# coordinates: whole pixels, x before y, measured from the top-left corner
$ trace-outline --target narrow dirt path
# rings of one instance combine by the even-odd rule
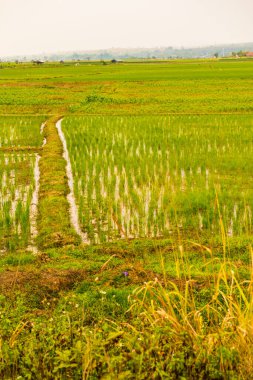
[[[76,203],[74,191],[74,182],[71,164],[66,141],[61,125],[62,119],[61,119],[57,121],[56,126],[60,138],[63,146],[63,158],[65,159],[66,163],[66,171],[68,180],[68,184],[70,192],[67,196],[70,208],[70,216],[72,225],[74,228],[76,232],[80,237],[81,238],[83,243],[89,244],[90,242],[87,235],[81,229],[79,222],[78,212],[78,208]]]
[[[79,244],[81,239],[71,224],[69,212],[69,203],[66,196],[69,194],[68,179],[66,173],[66,162],[63,156],[64,151],[62,142],[57,131],[56,123],[61,117],[54,117],[46,122],[42,130],[44,138],[43,148],[39,162],[40,178],[39,200],[38,207],[38,247],[41,249],[64,246],[65,245]]]

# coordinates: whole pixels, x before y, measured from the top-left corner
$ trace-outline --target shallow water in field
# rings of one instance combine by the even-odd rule
[[[70,205],[70,212],[71,222],[74,228],[77,233],[81,238],[83,243],[89,243],[89,240],[87,234],[83,233],[81,229],[79,223],[78,213],[78,209],[76,204],[74,192],[74,183],[72,171],[67,145],[64,134],[61,127],[61,120],[60,120],[56,123],[56,127],[63,145],[63,149],[64,151],[63,156],[66,161],[66,171],[68,180],[68,184],[70,192],[68,193],[67,198]]]
[[[35,251],[35,240],[37,233],[37,214],[38,194],[39,172],[39,155],[25,150],[26,147],[35,147],[42,145],[42,137],[40,132],[41,124],[41,118],[33,117],[29,118],[11,117],[0,117],[0,145],[4,148],[14,147],[16,151],[6,150],[0,151],[0,250],[4,251],[30,247]]]
[[[73,173],[73,186],[78,207],[80,225],[83,231],[87,232],[91,242],[97,235],[100,242],[126,237],[166,237],[184,230],[185,236],[196,236],[210,233],[214,235],[220,233],[220,213],[228,236],[244,233],[251,229],[251,212],[253,205],[253,181],[251,177],[253,153],[253,147],[250,136],[253,132],[253,119],[249,116],[224,116],[140,117],[104,117],[76,117],[63,119],[63,129],[69,151],[69,156]]]

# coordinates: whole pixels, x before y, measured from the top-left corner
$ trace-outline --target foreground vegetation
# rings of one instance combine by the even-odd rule
[[[135,64],[103,65],[99,63],[34,66],[28,65],[2,66],[0,82],[0,179],[0,377],[6,379],[251,379],[253,371],[253,295],[252,210],[252,62],[195,61],[152,64]],[[71,225],[67,197],[69,190],[62,144],[54,123],[64,116],[62,124],[73,169],[74,187],[82,231],[87,233],[92,244],[85,245]],[[36,187],[38,192],[36,235],[31,211]],[[34,175],[38,168],[40,173],[39,190]],[[36,255],[31,252],[31,243],[37,248]]]
[[[224,260],[224,253],[186,243],[177,250],[172,241],[156,242],[151,240],[100,246],[87,248],[65,248],[57,251],[53,250],[36,257],[27,255],[5,257],[2,263],[6,270],[0,274],[2,294],[1,299],[1,354],[0,371],[2,378],[47,379],[81,379],[112,378],[133,379],[138,378],[167,379],[224,379],[251,378],[253,337],[252,320],[252,279],[248,276],[252,268],[252,253],[242,246],[240,252],[231,253],[229,259]]]

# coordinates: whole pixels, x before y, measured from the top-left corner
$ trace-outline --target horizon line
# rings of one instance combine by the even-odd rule
[[[57,55],[64,54],[80,54],[89,53],[93,54],[101,52],[112,51],[123,50],[121,51],[134,50],[150,50],[159,49],[161,50],[171,48],[169,49],[178,50],[199,49],[219,47],[238,45],[242,45],[253,44],[253,40],[249,42],[227,42],[215,44],[194,45],[184,46],[174,46],[170,45],[164,46],[142,47],[113,47],[93,49],[80,50],[82,49],[64,50],[51,52],[47,52],[31,53],[27,54],[23,53],[4,55],[0,56],[2,59],[22,57],[45,56]]]

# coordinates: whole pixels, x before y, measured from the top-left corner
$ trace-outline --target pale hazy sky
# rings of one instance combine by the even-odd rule
[[[115,47],[200,46],[208,44],[247,42],[253,42],[253,0],[0,0],[0,56],[11,55],[94,49],[101,49]]]

